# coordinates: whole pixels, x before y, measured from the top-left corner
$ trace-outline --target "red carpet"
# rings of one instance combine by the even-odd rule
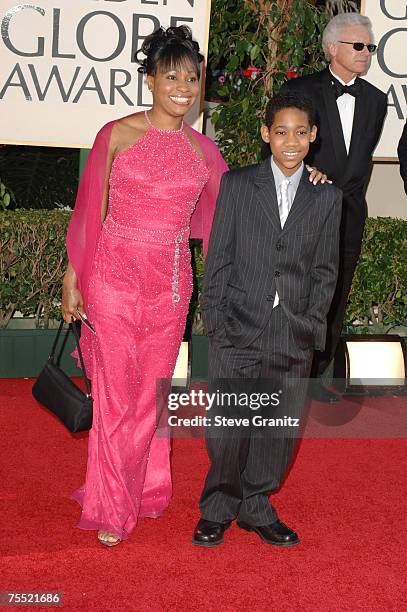
[[[224,611],[364,611],[407,610],[406,567],[407,448],[405,439],[338,439],[325,439],[319,435],[321,412],[317,413],[318,436],[303,440],[295,465],[282,489],[273,499],[282,519],[299,532],[302,544],[290,549],[280,549],[265,545],[253,534],[242,532],[235,525],[226,533],[224,546],[209,550],[191,546],[191,532],[198,517],[197,502],[207,463],[203,440],[177,439],[173,446],[174,496],[168,512],[160,520],[142,519],[129,541],[114,549],[106,549],[97,544],[94,532],[79,531],[75,526],[80,507],[68,497],[82,481],[85,471],[87,438],[70,436],[59,423],[30,397],[30,380],[0,380],[2,465],[1,546],[3,550],[0,590],[37,591],[58,590],[64,593],[64,610],[145,611],[149,610]],[[375,398],[367,401],[376,423],[381,414],[397,415],[401,432],[406,425],[406,398]]]

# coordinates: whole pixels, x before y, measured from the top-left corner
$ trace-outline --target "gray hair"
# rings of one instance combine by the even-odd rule
[[[358,13],[352,13],[342,13],[337,15],[330,20],[325,28],[322,38],[322,46],[327,60],[330,61],[329,44],[336,43],[341,36],[341,33],[345,28],[353,26],[362,26],[368,28],[373,40],[372,24],[369,18]]]

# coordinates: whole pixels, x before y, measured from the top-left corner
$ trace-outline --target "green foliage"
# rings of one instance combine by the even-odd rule
[[[0,327],[4,327],[17,309],[26,316],[35,315],[37,326],[47,327],[50,318],[60,318],[60,308],[61,282],[66,266],[65,236],[70,218],[70,212],[54,211],[17,210],[12,212],[0,212]],[[354,324],[356,320],[365,327],[365,331],[384,333],[393,326],[407,324],[407,221],[387,218],[367,219],[361,255],[355,275],[345,320],[345,324]],[[204,269],[204,259],[200,241],[191,241],[195,279],[195,298],[191,306],[192,329],[193,333],[204,333],[198,303],[202,288]]]
[[[34,314],[37,326],[48,327],[49,318],[60,318],[60,308],[58,304],[60,298],[61,282],[66,266],[65,236],[71,213],[59,211],[16,210],[12,212],[0,212],[0,327],[4,327],[17,309],[27,316]]]
[[[268,99],[279,90],[288,73],[308,74],[325,66],[320,42],[321,35],[327,19],[325,13],[320,12],[312,3],[307,0],[213,0],[209,47],[209,66],[212,71],[223,70],[225,80],[217,89],[217,96],[221,101],[212,116],[217,132],[217,141],[229,165],[233,167],[251,164],[261,160],[261,141],[259,129]],[[254,67],[260,71],[254,79],[243,75],[243,71],[249,67]]]
[[[204,331],[199,304],[202,290],[204,267],[204,258],[202,244],[201,240],[196,240],[190,240],[190,244],[192,255],[192,263],[194,275],[194,290],[190,306],[189,316],[192,324],[192,333],[198,335],[203,335]]]
[[[5,210],[11,205],[14,203],[14,195],[12,191],[8,189],[0,179],[0,210]]]
[[[356,320],[372,333],[384,333],[396,325],[407,325],[407,221],[389,218],[368,218],[366,224],[361,254],[354,278],[345,320],[346,325],[353,324]]]

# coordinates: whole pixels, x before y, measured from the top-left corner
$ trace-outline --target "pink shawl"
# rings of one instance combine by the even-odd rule
[[[86,308],[88,286],[97,244],[102,226],[101,221],[101,209],[105,184],[106,166],[111,133],[116,120],[106,124],[98,133],[86,163],[79,187],[74,210],[68,230],[66,244],[69,259],[77,275],[78,287],[82,294]],[[204,252],[206,255],[209,238],[221,177],[228,168],[223,158],[214,142],[187,125],[188,130],[196,141],[202,153],[209,172],[209,179],[201,194],[191,219],[190,238],[202,238]]]

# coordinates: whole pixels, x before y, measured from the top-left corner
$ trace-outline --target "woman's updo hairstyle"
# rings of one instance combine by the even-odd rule
[[[200,64],[204,59],[203,55],[199,52],[199,44],[193,40],[191,31],[189,27],[185,25],[175,27],[170,27],[166,29],[160,27],[151,34],[145,38],[141,48],[135,53],[135,61],[140,65],[138,71],[147,75],[155,75],[158,67],[162,73],[181,67],[191,64],[200,78]],[[139,53],[146,55],[145,59],[139,59]]]

